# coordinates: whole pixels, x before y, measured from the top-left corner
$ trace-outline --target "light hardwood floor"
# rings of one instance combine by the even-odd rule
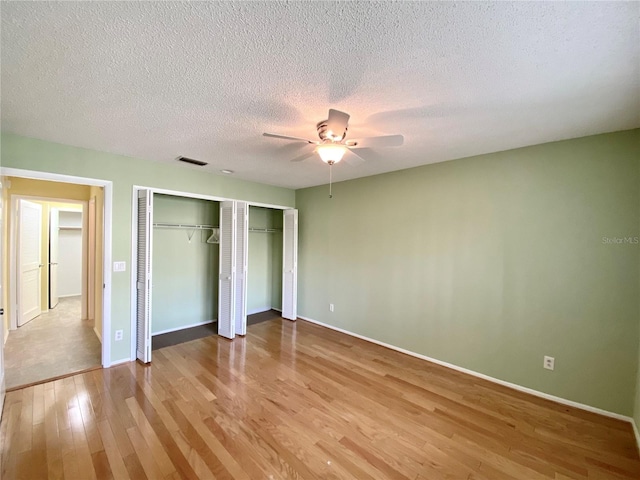
[[[360,480],[517,479],[640,479],[640,463],[630,424],[539,399],[299,320],[295,323],[277,319],[249,327],[247,337],[230,342],[216,336],[154,351],[150,368],[134,363],[95,371],[9,393],[0,430],[3,479],[90,479],[94,478],[139,479],[356,479]]]

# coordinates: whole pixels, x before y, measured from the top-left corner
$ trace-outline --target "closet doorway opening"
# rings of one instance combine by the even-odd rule
[[[153,205],[153,245],[151,259],[153,268],[151,306],[151,344],[153,350],[217,333],[219,237],[219,218],[220,202],[162,194],[154,194]]]
[[[215,334],[230,339],[246,333],[248,315],[283,310],[279,317],[296,320],[297,236],[297,210],[282,206],[255,204],[216,197],[135,186],[133,191],[132,308],[132,335],[131,357],[145,363],[151,362],[152,350]],[[250,212],[253,208],[256,224],[250,227]],[[252,235],[261,235],[260,240],[250,240]],[[275,250],[279,243],[280,255]],[[265,285],[274,282],[276,287]]]
[[[8,271],[2,272],[8,280],[8,307],[4,349],[6,388],[11,389],[34,384],[75,373],[101,367],[103,355],[102,338],[102,289],[104,187],[46,181],[19,177],[3,177],[3,203],[9,206],[5,224],[8,240]]]
[[[255,324],[281,317],[282,307],[283,251],[283,214],[281,210],[254,206],[249,206],[248,251],[247,300],[247,325]]]

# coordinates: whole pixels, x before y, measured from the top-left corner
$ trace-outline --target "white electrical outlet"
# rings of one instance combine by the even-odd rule
[[[113,265],[113,271],[116,272],[122,272],[126,271],[126,262],[122,261],[118,261],[120,262],[114,262]]]
[[[122,341],[123,339],[123,330],[117,330],[115,333],[115,341]]]
[[[334,310],[334,304],[329,304],[329,308],[330,312],[333,312]]]
[[[554,370],[554,366],[555,358],[553,357],[548,356],[544,356],[544,361],[543,366],[545,369]]]

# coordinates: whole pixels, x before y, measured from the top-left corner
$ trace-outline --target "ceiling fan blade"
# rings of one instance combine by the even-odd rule
[[[347,163],[352,166],[356,166],[361,164],[365,162],[365,159],[353,151],[347,150],[344,155],[343,160]]]
[[[330,109],[327,121],[327,130],[331,132],[334,136],[339,136],[338,140],[342,139],[346,131],[348,125],[348,121],[350,117],[348,114],[334,109]]]
[[[282,139],[300,142],[303,142],[311,144],[316,144],[319,142],[316,142],[309,140],[297,137],[288,136],[276,134],[268,133],[263,133],[263,136],[274,138]]]
[[[354,149],[363,148],[393,147],[402,145],[405,138],[401,135],[389,135],[387,136],[382,136],[365,138],[352,140],[347,140],[346,145],[350,148]]]
[[[310,151],[312,152],[306,152],[290,160],[292,162],[301,162],[311,157],[315,154],[315,150]]]

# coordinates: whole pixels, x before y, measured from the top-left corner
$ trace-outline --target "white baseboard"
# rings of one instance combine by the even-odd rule
[[[508,382],[452,364],[445,362],[414,352],[358,334],[321,322],[302,316],[298,316],[298,318],[366,341],[424,360],[464,373],[525,393],[562,404],[605,416],[632,423],[638,443],[640,449],[640,438],[635,423],[631,417],[573,401]]]
[[[77,293],[79,294],[72,294],[62,295],[58,295],[58,298],[62,298],[77,297],[81,296],[81,293]]]
[[[93,330],[100,341],[102,344],[102,337],[100,333],[95,327],[96,326],[94,326]]]
[[[152,333],[152,336],[163,334],[186,329],[203,325],[210,324],[217,321],[217,320],[213,319],[215,320],[204,321],[178,327],[164,330],[158,332]]]
[[[111,362],[107,368],[108,368],[120,365],[125,363],[129,363],[130,362],[135,361],[135,359],[126,358]]]
[[[5,382],[4,373],[2,377],[0,380],[0,421],[2,420],[4,403],[6,392],[5,394],[6,389]]]
[[[640,452],[640,432],[638,429],[638,427],[635,422],[633,418],[631,421],[635,437],[639,452]]]

